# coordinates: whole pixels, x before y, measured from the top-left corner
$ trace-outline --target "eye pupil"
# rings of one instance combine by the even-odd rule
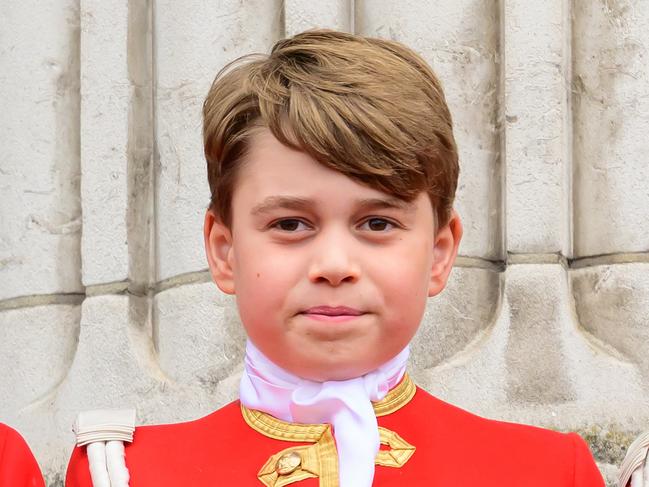
[[[282,230],[289,231],[293,231],[297,229],[299,224],[299,220],[289,219],[287,220],[283,220],[279,222],[279,225]]]
[[[379,231],[381,230],[385,230],[387,223],[385,220],[375,218],[368,221],[369,227],[371,230],[375,230]]]

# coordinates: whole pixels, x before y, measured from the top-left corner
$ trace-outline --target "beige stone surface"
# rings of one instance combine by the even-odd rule
[[[456,357],[469,350],[483,339],[490,331],[496,319],[502,293],[502,273],[492,270],[464,267],[458,267],[453,270],[447,287],[439,296],[429,299],[421,325],[412,343],[411,349],[412,357],[411,364],[414,371],[420,372],[438,367],[453,361]]]
[[[126,280],[128,276],[127,209],[129,113],[131,102],[131,88],[128,70],[128,54],[127,50],[129,10],[127,1],[105,2],[94,0],[83,0],[80,4],[81,48],[81,73],[80,148],[82,179],[81,183],[82,221],[82,265],[84,286]]]
[[[570,162],[571,146],[569,99],[569,81],[571,61],[568,53],[571,39],[569,2],[554,0],[542,2],[527,2],[515,0],[505,0],[503,7],[503,36],[505,41],[502,47],[504,86],[503,106],[505,119],[504,146],[506,157],[506,221],[507,251],[511,253],[569,253],[571,244],[570,225],[571,210],[570,201]]]
[[[635,419],[638,428],[643,429],[644,419],[649,416],[649,351],[649,320],[647,306],[649,302],[649,263],[630,263],[624,264],[595,266],[577,270],[572,273],[572,286],[574,294],[576,315],[583,330],[593,337],[593,341],[603,348],[609,350],[610,354],[628,365],[634,374],[629,373],[629,377],[634,377],[635,391],[642,390],[643,393],[631,394],[632,387],[621,391],[611,397],[610,401],[627,408],[631,411],[643,411]]]
[[[649,248],[649,176],[647,127],[649,123],[649,72],[646,67],[649,44],[649,1],[592,2],[587,0],[575,1],[573,98],[574,110],[574,149],[575,255],[582,256],[627,252],[647,252]]]
[[[309,0],[284,0],[283,6],[284,12],[284,29],[287,36],[293,35],[306,30],[316,28],[327,28],[349,32],[354,30],[353,19],[353,10],[355,2],[352,0],[322,0],[318,2],[313,2]]]
[[[225,295],[211,282],[193,284],[170,288],[156,295],[154,302],[154,310],[157,327],[157,347],[161,368],[167,376],[179,383],[196,385],[211,391],[242,362],[244,355],[245,334],[239,320],[234,299]]]
[[[428,390],[453,403],[487,416],[563,429],[587,428],[591,424],[616,424],[623,429],[634,431],[649,420],[649,412],[646,408],[647,392],[645,373],[640,366],[617,352],[605,341],[597,336],[586,326],[580,311],[580,298],[585,295],[580,288],[571,289],[573,281],[562,266],[545,264],[522,264],[509,266],[503,276],[501,303],[489,323],[465,349],[436,366],[417,370],[414,375]]]
[[[0,311],[0,356],[2,360],[2,372],[0,382],[1,411],[0,417],[5,414],[25,409],[51,395],[65,378],[76,351],[79,335],[80,306],[72,305],[45,305],[25,307]]]
[[[81,203],[79,197],[79,33],[78,10],[74,1],[49,0],[40,2],[5,2],[0,10],[0,139],[2,146],[0,161],[0,295],[0,300],[32,294],[71,293],[81,291],[80,254]]]

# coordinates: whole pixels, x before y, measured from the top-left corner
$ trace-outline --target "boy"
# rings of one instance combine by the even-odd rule
[[[427,298],[444,290],[463,233],[459,217],[452,208],[459,170],[450,116],[440,84],[424,61],[399,43],[330,31],[311,31],[277,42],[268,58],[249,59],[218,74],[204,103],[204,145],[212,198],[205,218],[204,235],[208,262],[213,279],[224,293],[234,294],[248,338],[239,400],[204,418],[188,423],[137,428],[134,441],[125,451],[133,487],[153,485],[324,486],[354,487],[407,485],[502,486],[604,486],[585,442],[579,436],[484,419],[444,403],[416,387],[405,372],[409,343],[419,325]],[[85,452],[77,447],[68,468],[67,486],[91,485]]]

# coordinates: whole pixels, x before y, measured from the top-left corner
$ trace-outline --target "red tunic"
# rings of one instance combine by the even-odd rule
[[[33,455],[25,441],[17,431],[4,424],[0,423],[0,487],[44,487],[45,485],[40,469]]]
[[[485,419],[444,402],[409,383],[412,391],[406,399],[391,391],[392,407],[389,403],[380,414],[376,406],[378,425],[396,433],[408,444],[415,447],[412,456],[403,453],[403,445],[395,445],[395,458],[409,457],[402,466],[377,465],[373,485],[385,487],[421,486],[542,487],[604,487],[603,479],[584,440],[575,433],[565,434],[535,427]],[[337,486],[337,460],[327,425],[304,426],[281,422],[267,415],[241,408],[238,400],[203,418],[185,423],[137,427],[133,443],[126,446],[126,460],[131,476],[130,487],[190,485],[194,487],[229,485],[245,487],[259,487],[265,484],[257,476],[266,463],[266,485],[274,485],[276,459],[283,450],[293,447],[311,446],[313,465],[320,470],[319,478],[312,477],[290,483],[298,487]],[[91,487],[85,448],[74,448],[68,468],[66,487]],[[317,442],[308,439],[309,434],[322,438]],[[382,450],[390,450],[390,446],[382,445]],[[332,468],[336,481],[331,480]]]

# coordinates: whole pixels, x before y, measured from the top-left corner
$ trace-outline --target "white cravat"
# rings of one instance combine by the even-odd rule
[[[338,452],[340,487],[371,487],[374,475],[375,459],[380,447],[377,421],[371,402],[383,399],[390,389],[397,385],[404,375],[409,354],[409,347],[375,370],[363,376],[342,381],[317,382],[303,379],[284,370],[272,362],[248,340],[246,347],[245,367],[240,386],[240,399],[243,406],[265,412],[283,421],[301,423],[331,423]]]

